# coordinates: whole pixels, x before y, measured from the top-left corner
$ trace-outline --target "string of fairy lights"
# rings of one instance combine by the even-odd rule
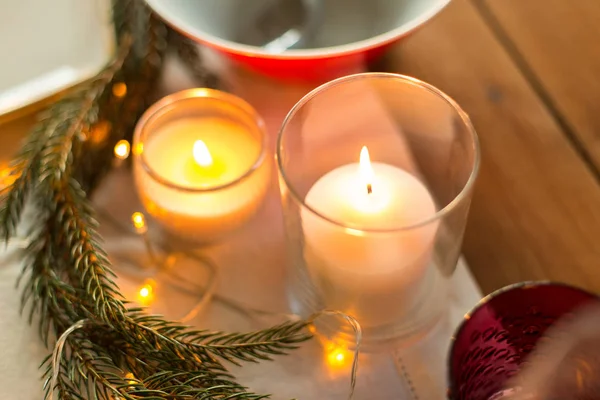
[[[355,335],[356,342],[353,351],[341,341],[321,339],[324,353],[324,361],[332,373],[347,372],[349,366],[352,366],[350,371],[352,383],[350,399],[354,390],[354,382],[356,378],[356,372],[359,350],[362,339],[362,331],[359,323],[353,318],[341,312],[326,310],[314,316],[313,319],[326,315],[330,316],[334,315],[343,319],[350,325]],[[263,315],[278,316],[291,320],[297,320],[301,318],[297,315],[272,312],[254,309],[227,298],[205,290],[199,304],[205,304],[212,299],[228,306],[238,311],[245,317],[250,317]],[[131,222],[137,234],[143,238],[147,250],[151,259],[157,260],[153,246],[148,234],[148,226],[145,215],[141,212],[137,211],[131,215]],[[138,299],[144,305],[148,305],[155,300],[155,281],[147,280],[138,290]],[[126,140],[121,140],[114,146],[114,154],[116,159],[123,161],[129,157],[131,150],[131,144]],[[194,312],[184,317],[182,321],[185,322],[196,316],[200,310],[196,307]],[[216,268],[213,272],[215,277],[217,273]],[[208,286],[215,288],[214,284]]]
[[[362,335],[361,327],[355,319],[339,311],[323,310],[308,319],[309,324],[324,316],[333,316],[345,320],[351,327],[354,332],[356,341],[352,350],[342,341],[320,338],[324,353],[324,362],[333,374],[340,373],[350,373],[350,382],[349,399],[353,398],[358,365],[358,358]],[[216,294],[217,270],[211,262],[199,258],[197,263],[209,269],[209,278],[205,286],[196,288],[197,304],[178,322],[187,323],[193,319],[212,301],[217,301],[239,313],[246,318],[253,318],[262,316],[281,317],[290,320],[300,320],[298,315],[266,311],[252,308],[233,300]],[[129,233],[133,232],[143,240],[144,248],[155,267],[157,272],[169,268],[177,261],[177,257],[197,257],[190,253],[178,253],[174,252],[158,255],[166,249],[158,250],[149,235],[148,223],[145,214],[140,211],[136,211],[131,214],[130,223],[126,226],[103,209],[99,209],[116,227]],[[50,387],[55,387],[59,371],[58,367],[66,341],[67,337],[75,331],[85,326],[88,321],[82,319],[66,330],[58,339],[53,350],[52,359],[54,372]],[[159,282],[149,276],[136,290],[137,303],[142,306],[148,307],[158,300],[156,288]],[[130,142],[126,140],[120,140],[114,147],[115,166],[120,167],[130,156],[132,148]],[[6,190],[16,178],[8,164],[0,166],[0,193]],[[28,238],[18,237],[11,240],[11,245],[21,249],[26,248],[29,243]],[[121,97],[125,95],[127,89],[124,84],[115,84],[112,91],[115,96]],[[99,124],[95,129],[96,140],[105,129]],[[50,400],[53,400],[54,393],[50,393]],[[311,331],[315,332],[314,326],[310,325]],[[129,377],[133,380],[134,376],[128,372]],[[141,147],[136,150],[141,152]]]

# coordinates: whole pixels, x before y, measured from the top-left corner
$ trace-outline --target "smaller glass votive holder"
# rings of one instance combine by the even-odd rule
[[[271,174],[271,160],[267,155],[265,125],[261,118],[253,108],[240,98],[217,90],[199,88],[182,91],[165,97],[149,108],[139,121],[134,134],[133,146],[135,183],[142,202],[148,212],[166,232],[177,237],[195,242],[211,242],[240,227],[254,215],[260,206],[268,188]]]
[[[453,400],[473,400],[520,399],[522,387],[513,385],[513,379],[519,373],[546,333],[556,322],[594,303],[600,304],[600,299],[595,295],[580,289],[559,283],[539,282],[525,282],[501,289],[482,299],[476,308],[467,314],[453,337],[449,357],[449,380],[448,399]]]
[[[307,95],[290,111],[280,131],[277,148],[277,163],[290,262],[288,295],[292,310],[303,317],[323,309],[339,310],[357,319],[363,329],[364,349],[378,349],[407,344],[425,335],[441,318],[447,309],[447,284],[457,265],[473,187],[479,166],[479,150],[477,136],[466,114],[454,101],[437,89],[416,79],[395,74],[367,73],[344,77],[323,85]],[[340,327],[319,326],[319,333],[336,340],[351,336]]]

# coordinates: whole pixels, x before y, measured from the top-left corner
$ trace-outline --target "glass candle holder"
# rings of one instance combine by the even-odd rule
[[[291,111],[284,122],[278,139],[277,158],[287,240],[290,255],[289,296],[293,311],[305,317],[322,308],[336,309],[355,317],[363,327],[365,348],[420,335],[433,326],[445,309],[447,280],[452,276],[458,260],[473,187],[479,164],[478,140],[468,117],[454,101],[434,87],[415,79],[394,74],[368,73],[344,77],[321,86],[303,98]],[[321,327],[324,335],[346,335],[332,327]]]
[[[212,241],[239,227],[254,215],[262,202],[269,184],[271,163],[267,156],[265,127],[263,121],[254,109],[240,98],[215,90],[201,88],[182,91],[165,97],[147,110],[136,127],[133,146],[135,183],[140,197],[149,214],[169,233],[181,238],[202,242]]]
[[[556,321],[590,304],[600,304],[597,296],[577,288],[558,283],[538,282],[525,282],[501,289],[484,298],[475,309],[469,312],[453,337],[449,358],[449,383],[448,398],[452,400],[492,400],[508,398],[521,399],[520,395],[521,387],[510,385],[511,379],[515,377],[548,329],[554,325]],[[535,369],[540,370],[548,366],[548,359]],[[551,380],[549,373],[545,385],[549,384]]]

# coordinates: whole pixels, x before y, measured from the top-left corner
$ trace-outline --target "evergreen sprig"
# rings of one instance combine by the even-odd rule
[[[7,243],[16,236],[27,204],[32,203],[35,223],[27,232],[30,243],[24,253],[24,267],[18,283],[22,289],[22,310],[29,308],[29,319],[39,318],[40,335],[48,347],[53,348],[57,339],[70,327],[83,321],[81,328],[67,336],[63,353],[54,371],[51,354],[43,363],[47,398],[53,390],[60,400],[81,399],[232,399],[247,400],[267,397],[249,392],[228,373],[226,363],[258,362],[289,351],[308,338],[304,322],[287,323],[254,333],[232,334],[193,329],[131,307],[122,297],[97,230],[98,225],[89,197],[111,165],[113,147],[117,141],[130,135],[137,119],[150,103],[160,74],[162,61],[169,49],[173,49],[191,69],[193,75],[207,86],[216,86],[215,76],[200,68],[199,55],[190,42],[171,31],[151,14],[141,0],[114,0],[113,5],[118,47],[114,59],[96,76],[56,103],[43,113],[12,165],[13,183],[4,191],[0,211],[0,234]],[[57,376],[55,388],[49,385],[54,372]]]

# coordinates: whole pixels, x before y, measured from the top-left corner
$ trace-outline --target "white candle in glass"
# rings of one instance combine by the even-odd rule
[[[169,231],[183,237],[195,239],[210,239],[232,230],[247,220],[258,208],[266,192],[270,176],[270,164],[264,160],[262,142],[241,124],[217,117],[191,117],[174,120],[158,126],[143,142],[142,154],[136,155],[144,159],[135,163],[135,175],[139,194],[148,212]]]
[[[428,222],[436,213],[435,204],[429,191],[416,177],[397,167],[382,163],[371,163],[365,146],[361,153],[361,162],[339,167],[322,176],[311,188],[306,196],[305,203],[311,209],[303,209],[301,214],[305,243],[304,254],[309,271],[323,293],[327,307],[342,310],[356,317],[364,327],[386,325],[394,322],[414,304],[414,299],[427,273],[438,222]]]

